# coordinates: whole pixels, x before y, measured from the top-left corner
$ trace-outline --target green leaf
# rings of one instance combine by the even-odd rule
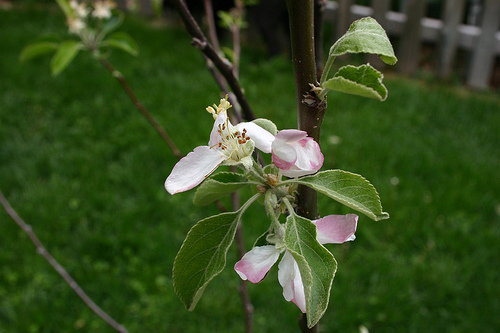
[[[391,65],[396,63],[397,59],[395,55],[391,44],[384,29],[380,26],[376,20],[370,17],[366,17],[352,23],[348,31],[334,43],[329,52],[329,57],[334,57],[349,53],[367,53],[376,54],[386,63]]]
[[[389,218],[389,214],[382,211],[382,207],[379,196],[374,186],[362,176],[342,170],[327,170],[311,176],[307,176],[297,179],[296,182],[312,188],[349,207],[366,215],[376,221]]]
[[[208,178],[198,187],[193,200],[194,204],[200,206],[207,205],[228,194],[236,191],[249,184],[249,180],[240,174],[229,172],[222,172],[215,174]]]
[[[37,42],[31,44],[27,46],[22,50],[19,58],[20,62],[23,62],[35,58],[44,54],[52,52],[56,50],[59,44],[55,42],[45,41]]]
[[[82,47],[82,44],[76,41],[68,40],[61,43],[57,49],[57,50],[51,61],[51,71],[53,76],[60,74],[71,62],[76,56]]]
[[[277,126],[271,121],[267,119],[263,118],[259,118],[252,121],[252,122],[266,130],[272,134],[275,135],[277,134],[278,130],[277,131]]]
[[[234,60],[234,50],[232,48],[223,46],[222,45],[221,50],[226,57],[231,62],[235,61]]]
[[[316,240],[316,226],[309,220],[292,213],[287,217],[284,240],[286,248],[292,255],[297,262],[300,271],[305,293],[308,326],[312,327],[319,321],[325,312],[328,306],[331,288],[337,267],[336,261],[332,254],[322,245]]]
[[[176,293],[189,311],[194,309],[208,283],[224,269],[226,261],[226,254],[234,238],[237,226],[241,216],[240,211],[236,212],[228,212],[206,218],[200,221],[194,226],[190,230],[175,259],[173,270],[173,286]]]
[[[235,24],[235,19],[229,12],[220,10],[217,13],[220,19],[219,25],[224,28],[227,29],[228,29],[233,25]]]
[[[123,23],[124,17],[123,13],[119,13],[119,15],[114,15],[105,22],[101,30],[102,36],[104,36],[113,31],[117,29]]]
[[[138,45],[132,37],[126,33],[122,32],[116,32],[111,34],[109,38],[102,43],[111,47],[113,47],[122,50],[134,56],[138,56]]]
[[[341,68],[334,76],[334,77],[326,81],[323,86],[331,90],[377,99],[383,102],[387,97],[388,92],[382,81],[384,75],[368,64],[357,67],[349,65]]]

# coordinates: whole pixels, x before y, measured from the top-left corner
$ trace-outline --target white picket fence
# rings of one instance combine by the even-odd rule
[[[411,74],[417,69],[420,56],[421,42],[432,42],[438,44],[439,55],[439,62],[438,75],[443,78],[448,77],[452,72],[457,49],[462,48],[471,52],[467,66],[466,84],[472,88],[483,89],[489,87],[495,64],[495,57],[500,56],[500,0],[482,0],[482,20],[478,26],[461,24],[461,19],[464,15],[466,0],[445,0],[442,20],[425,17],[426,0],[406,0],[406,9],[404,13],[389,10],[391,0],[372,0],[371,7],[356,5],[353,0],[339,0],[337,1],[327,1],[325,19],[334,23],[337,35],[341,34],[347,30],[349,25],[353,20],[367,16],[372,16],[385,28],[389,36],[397,36],[400,40],[399,46],[395,51],[399,60],[398,69],[404,73]]]

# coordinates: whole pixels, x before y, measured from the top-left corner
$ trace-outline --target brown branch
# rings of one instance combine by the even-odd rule
[[[140,102],[132,89],[123,75],[118,71],[112,65],[109,61],[101,57],[100,61],[103,65],[118,81],[134,105],[153,127],[166,143],[177,158],[180,159],[183,157],[179,150],[173,141],[162,126],[157,123],[156,121],[143,105]]]
[[[292,53],[292,58],[294,70],[298,128],[307,132],[309,136],[313,138],[319,143],[320,133],[320,129],[324,116],[326,104],[318,100],[310,92],[310,84],[316,84],[316,76],[314,32],[314,0],[287,0],[290,22],[290,26]],[[317,203],[317,196],[316,192],[305,186],[299,186],[299,192],[298,213],[302,216],[312,219],[318,218]]]
[[[204,0],[204,3],[205,13],[208,25],[210,40],[215,50],[220,51],[220,47],[217,35],[216,26],[216,22],[215,24],[212,2],[211,0]]]
[[[10,204],[1,191],[0,192],[0,201],[6,212],[27,235],[35,246],[37,253],[41,255],[55,270],[65,281],[70,287],[93,312],[101,318],[116,331],[124,333],[128,332],[125,327],[118,323],[98,306],[82,289],[77,283],[46,249],[34,232],[31,226],[24,222]]]
[[[233,39],[233,70],[234,74],[238,79],[239,75],[239,70],[241,51],[241,26],[238,22],[238,20],[243,20],[244,12],[244,2],[241,0],[235,0],[235,8],[233,8],[233,14],[236,20],[235,24],[231,27],[231,31]]]
[[[320,129],[326,106],[326,102],[318,100],[313,93],[310,92],[311,84],[316,84],[317,80],[316,73],[314,31],[314,0],[286,0],[289,14],[291,45],[293,66],[294,70],[298,128],[307,132],[309,136],[313,138],[319,143]],[[310,219],[318,219],[317,193],[308,187],[304,186],[299,186],[298,191],[298,202],[297,213],[300,215]],[[308,329],[306,314],[300,317],[300,327],[302,332],[318,332],[317,325]]]
[[[254,120],[256,117],[252,110],[236,76],[234,75],[232,63],[226,59],[221,58],[218,53],[207,39],[200,27],[190,12],[184,0],[173,0],[172,3],[180,15],[186,27],[186,29],[193,39],[193,45],[199,49],[207,58],[211,60],[220,73],[223,75],[231,89],[235,95],[241,107],[243,116],[247,120]]]
[[[314,0],[314,29],[315,49],[316,67],[317,77],[321,76],[321,72],[323,67],[323,47],[324,13],[326,8],[326,4],[327,0]]]
[[[239,105],[236,102],[234,94],[230,92],[228,88],[227,81],[215,67],[213,63],[207,56],[203,54],[207,67],[211,74],[214,78],[217,84],[224,95],[228,95],[228,100],[233,107],[234,114],[238,122],[242,122],[242,119]],[[221,54],[220,46],[216,30],[216,26],[214,18],[213,8],[211,0],[204,0],[205,16],[206,14],[207,19],[210,41],[214,48],[217,53]]]

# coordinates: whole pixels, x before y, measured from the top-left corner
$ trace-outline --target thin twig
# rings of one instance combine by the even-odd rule
[[[233,69],[234,74],[238,79],[239,75],[239,68],[241,52],[241,24],[239,24],[238,20],[243,20],[244,12],[244,2],[241,0],[235,0],[235,7],[233,12],[235,16],[235,23],[231,28],[232,35],[233,39],[233,64],[234,68]]]
[[[126,328],[117,322],[99,307],[82,289],[77,283],[46,249],[34,232],[31,226],[24,222],[10,204],[1,191],[0,192],[0,201],[6,212],[27,235],[35,246],[37,253],[41,255],[55,270],[65,281],[71,288],[93,312],[105,321],[109,325],[118,332],[127,333]]]
[[[157,123],[156,121],[143,105],[140,102],[132,89],[123,75],[118,71],[112,65],[109,61],[104,58],[99,58],[104,67],[117,79],[128,96],[134,105],[148,121],[158,133],[166,143],[177,158],[180,159],[183,157],[179,150],[173,141],[162,126]]]
[[[212,2],[211,0],[204,0],[204,4],[205,12],[206,17],[208,26],[210,40],[215,50],[219,51],[220,50],[220,46],[217,35],[216,24],[215,22],[213,9]]]
[[[233,93],[231,93],[228,87],[227,81],[222,75],[215,67],[213,62],[204,54],[203,55],[207,67],[223,94],[228,96],[228,100],[233,107],[238,122],[242,121],[240,113],[242,113],[238,109],[240,105],[236,103],[235,96]],[[214,49],[217,53],[222,54],[217,34],[216,24],[215,24],[213,8],[211,0],[204,0],[205,14],[207,18],[208,30],[209,30],[208,34]],[[193,39],[193,45],[195,45],[197,39]]]
[[[247,281],[240,279],[240,285],[239,289],[245,315],[245,323],[246,333],[253,333],[253,311],[254,309],[249,297],[248,292],[247,285]],[[243,231],[242,224],[240,223],[237,228],[236,233],[236,239],[237,247],[239,258],[242,258],[246,252],[244,244]],[[234,210],[240,207],[239,193],[234,191],[231,195]]]
[[[190,33],[193,38],[193,45],[200,49],[200,50],[206,57],[212,61],[214,65],[224,77],[235,95],[241,107],[243,116],[248,121],[256,119],[255,115],[252,110],[236,76],[234,75],[233,66],[229,60],[221,58],[221,57],[208,40],[189,10],[184,0],[172,0],[172,3],[180,15],[186,27],[186,30]]]

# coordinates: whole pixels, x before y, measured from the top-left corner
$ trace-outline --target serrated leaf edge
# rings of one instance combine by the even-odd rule
[[[353,173],[345,170],[335,169],[337,170],[330,170],[319,172],[311,176],[307,176],[297,179],[296,182],[310,187],[319,192],[326,195],[331,198],[349,207],[361,212],[375,221],[377,221],[389,218],[389,214],[382,211],[380,215],[377,215],[370,210],[364,206],[363,207],[359,205],[351,203],[346,200],[342,200],[338,198],[333,198],[324,191],[313,187],[312,184],[303,181],[303,179],[316,177],[326,173],[335,172],[348,174],[358,176],[369,185],[376,195],[377,201],[381,208],[382,206],[379,194],[375,187],[364,177],[358,174]],[[345,197],[344,195],[340,195],[340,197]]]

